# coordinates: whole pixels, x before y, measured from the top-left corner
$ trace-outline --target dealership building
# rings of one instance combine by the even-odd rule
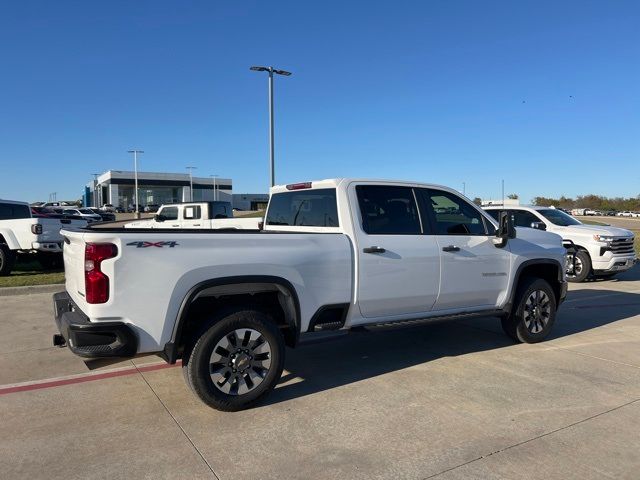
[[[137,172],[139,204],[143,206],[152,204],[159,205],[163,204],[190,201],[210,201],[215,200],[232,202],[232,180],[227,178],[195,177],[191,178],[189,174],[177,173]],[[100,175],[93,181],[87,184],[83,196],[83,205],[88,206],[100,206],[107,204],[127,208],[135,204],[135,175],[133,171],[110,170]],[[191,193],[191,185],[193,185],[193,197]]]

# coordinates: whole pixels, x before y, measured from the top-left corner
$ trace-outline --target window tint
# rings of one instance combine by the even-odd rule
[[[564,226],[581,225],[582,223],[576,219],[569,215],[559,210],[555,209],[545,209],[537,211],[552,223],[559,226]]]
[[[339,226],[337,210],[336,189],[316,189],[314,190],[303,190],[280,193],[272,195],[267,212],[266,224],[277,226],[302,226],[335,227]]]
[[[185,206],[184,208],[183,215],[184,219],[188,220],[193,219],[200,219],[201,217],[201,207],[199,206],[189,205],[191,206]]]
[[[167,208],[163,208],[161,212],[161,216],[166,220],[177,220],[178,218],[178,207],[165,207]]]
[[[531,224],[534,222],[541,222],[541,220],[533,214],[527,211],[521,210],[511,210],[514,225],[520,227],[526,227],[531,228]]]
[[[213,209],[213,214],[212,218],[216,219],[223,218],[228,218],[230,217],[229,212],[229,210],[227,206],[223,204],[214,204]]]
[[[499,218],[501,210],[485,210],[492,218],[499,222]]]
[[[14,204],[4,203],[0,203],[0,220],[19,219],[26,218],[30,218],[31,214],[29,206],[25,205]]]
[[[408,187],[375,185],[358,185],[356,189],[362,220],[362,229],[369,234],[421,234],[421,229],[419,215],[412,188]]]
[[[449,192],[429,189],[420,189],[425,201],[426,207],[432,210],[436,228],[436,234],[441,235],[486,235],[486,230],[484,221],[480,212],[467,202],[456,195]]]

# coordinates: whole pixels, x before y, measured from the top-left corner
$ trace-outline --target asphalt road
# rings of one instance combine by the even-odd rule
[[[0,454],[3,478],[18,479],[164,478],[251,479],[464,479],[471,478],[494,479],[638,479],[640,464],[640,266],[614,280],[572,285],[550,341],[535,345],[514,345],[502,334],[497,320],[487,319],[354,333],[335,341],[289,350],[284,378],[266,404],[244,412],[220,413],[198,402],[185,385],[179,367],[167,367],[153,356],[110,364],[91,364],[91,369],[67,350],[49,346],[54,328],[49,294],[0,297]]]

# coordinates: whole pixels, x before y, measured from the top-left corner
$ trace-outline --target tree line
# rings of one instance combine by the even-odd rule
[[[608,210],[623,211],[640,211],[640,196],[627,198],[619,197],[611,198],[592,194],[578,196],[574,199],[563,196],[556,198],[544,197],[540,196],[536,197],[532,200],[533,205],[542,206],[553,206],[566,209],[581,208],[585,208],[608,211]]]

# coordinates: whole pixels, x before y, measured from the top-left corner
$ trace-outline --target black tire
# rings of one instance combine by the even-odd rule
[[[0,276],[6,276],[10,275],[15,263],[16,255],[13,251],[9,249],[8,245],[4,244],[0,244]]]
[[[59,269],[63,268],[64,263],[63,262],[63,258],[62,254],[48,253],[43,253],[38,256],[38,260],[44,270],[50,270]]]
[[[274,389],[281,376],[284,364],[285,352],[284,339],[277,326],[266,313],[257,308],[238,307],[222,314],[209,322],[209,327],[185,349],[186,365],[183,359],[183,371],[189,387],[206,404],[220,411],[236,411],[245,409],[259,402]],[[226,350],[220,346],[225,342],[229,345],[228,357],[218,363],[211,363],[212,355]],[[238,340],[237,332],[248,329],[257,332],[258,336],[255,341],[246,338]],[[268,356],[269,367],[254,366],[255,362],[266,363]],[[253,347],[257,352],[268,348],[270,353],[255,353]],[[219,375],[220,380],[216,383],[211,375]],[[231,364],[240,358],[243,364]],[[241,393],[239,389],[248,389],[247,393]],[[213,367],[219,373],[210,373]],[[232,365],[239,368],[232,370]],[[252,379],[259,379],[254,383]]]
[[[509,316],[502,318],[502,327],[506,334],[518,342],[529,343],[537,343],[543,341],[551,331],[556,317],[557,302],[553,290],[547,281],[539,278],[524,277],[518,286],[512,311]],[[546,297],[547,302],[544,307],[542,305]],[[538,301],[537,310],[533,309]],[[537,292],[539,296],[535,297]]]
[[[588,252],[579,249],[575,255],[576,259],[576,273],[567,273],[567,281],[571,282],[578,283],[582,282],[588,278],[591,273],[591,269],[592,265]]]

